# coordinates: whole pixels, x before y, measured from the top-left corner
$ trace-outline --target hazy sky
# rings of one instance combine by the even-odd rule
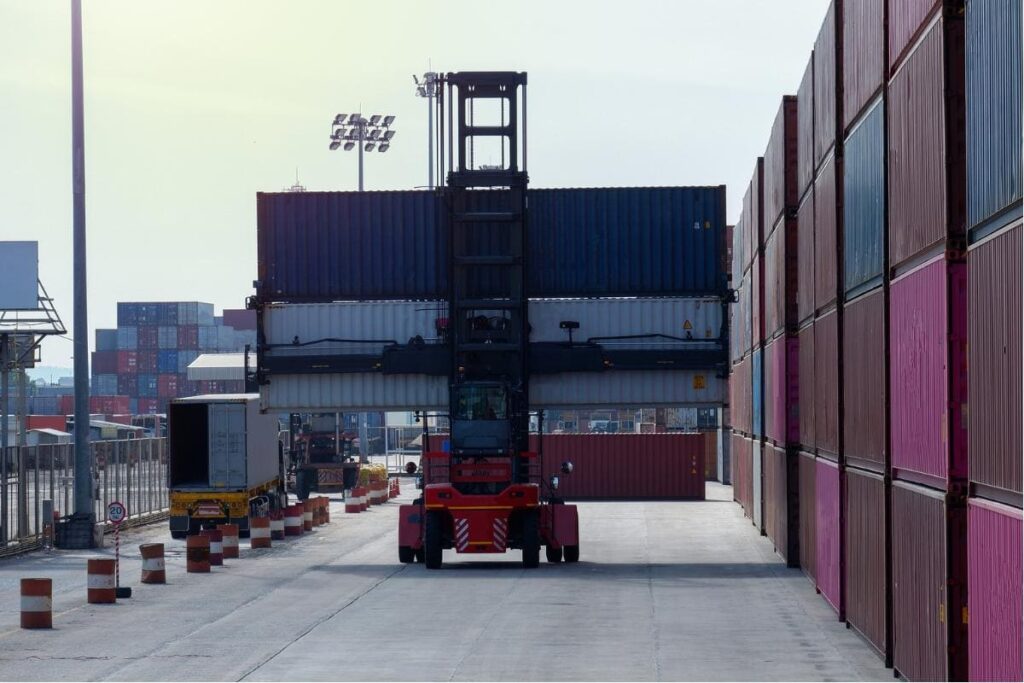
[[[426,184],[426,103],[415,96],[411,74],[429,70],[520,70],[529,72],[529,170],[532,187],[728,184],[729,221],[735,221],[755,157],[762,154],[781,95],[795,93],[827,7],[827,0],[694,0],[671,2],[427,2],[111,1],[83,1],[89,304],[89,328],[115,326],[117,300],[202,300],[223,307],[241,307],[255,277],[255,192],[281,190],[298,179],[310,190],[356,190],[356,153],[328,152],[329,123],[336,112],[391,113],[397,116],[392,150],[366,157],[366,189],[406,189]],[[66,0],[0,0],[0,240],[39,240],[40,275],[71,330],[70,5]],[[72,342],[58,338],[43,345],[44,365],[70,366]]]

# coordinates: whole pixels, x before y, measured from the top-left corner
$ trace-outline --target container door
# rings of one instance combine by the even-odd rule
[[[215,488],[246,488],[245,442],[245,408],[244,404],[228,403],[209,404],[209,429],[210,485]]]
[[[759,530],[764,531],[762,515],[762,494],[763,490],[762,479],[762,442],[758,440],[753,441],[752,458],[752,478],[753,500],[753,518],[755,527]]]

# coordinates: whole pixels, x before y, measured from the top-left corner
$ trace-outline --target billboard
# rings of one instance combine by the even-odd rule
[[[38,309],[38,241],[0,241],[0,310],[13,310]]]

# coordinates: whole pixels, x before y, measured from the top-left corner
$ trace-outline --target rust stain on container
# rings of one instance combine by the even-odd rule
[[[837,3],[841,8],[841,0],[833,0],[829,5],[814,45],[814,65],[813,86],[814,108],[814,164],[816,169],[820,168],[826,156],[834,147],[838,123],[837,106],[837,54],[841,49],[836,42],[838,19]]]
[[[848,460],[853,459],[868,467],[881,469],[885,466],[887,453],[886,442],[886,426],[888,418],[886,407],[886,385],[888,374],[885,353],[885,339],[887,332],[887,320],[883,290],[878,288],[844,305],[843,345],[844,359],[842,374],[844,455]]]
[[[796,207],[799,200],[796,175],[797,171],[797,97],[787,94],[782,100],[773,124],[764,157],[764,210],[762,224],[765,239],[787,209]]]
[[[843,125],[846,130],[855,122],[866,106],[883,86],[886,67],[884,55],[885,47],[884,14],[886,0],[857,0],[844,3],[842,15],[843,107]]]
[[[816,534],[816,462],[813,454],[801,452],[799,456],[800,544],[800,563],[806,575],[815,583],[816,571],[816,549],[817,545]]]
[[[830,313],[816,320],[814,324],[814,342],[815,346],[814,361],[814,402],[816,406],[815,428],[817,452],[835,457],[839,456],[839,442],[840,418],[839,411],[840,383],[838,353],[839,349],[838,321],[839,313],[834,308]]]
[[[830,155],[823,164],[814,183],[815,206],[814,211],[814,293],[815,307],[820,312],[837,300],[839,282],[837,268],[837,165],[834,155]]]
[[[881,475],[848,468],[843,471],[844,491],[843,541],[845,549],[844,577],[846,590],[846,617],[849,624],[860,632],[879,653],[886,654],[887,632],[886,606],[888,589],[886,575],[886,540],[888,532],[885,503],[885,482]]]
[[[800,205],[797,218],[798,232],[797,320],[801,323],[813,316],[815,312],[815,213],[816,197],[813,188],[808,191]]]

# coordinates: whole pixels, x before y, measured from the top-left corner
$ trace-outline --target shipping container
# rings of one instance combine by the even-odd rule
[[[154,350],[159,348],[158,339],[158,327],[154,325],[142,325],[137,328],[137,347],[141,350]]]
[[[815,430],[817,453],[836,460],[840,454],[840,410],[841,384],[839,354],[839,312],[834,309],[826,315],[817,319],[814,324],[814,342],[815,346],[814,361],[815,368],[813,380],[814,392],[814,403],[816,407]],[[807,385],[801,380],[801,386]]]
[[[1021,210],[1022,183],[1022,71],[1022,9],[1020,0],[966,0],[966,124],[968,224],[983,231],[990,221],[997,227],[1007,224],[1006,209],[1018,216]]]
[[[91,414],[98,414],[107,415],[121,413],[127,413],[130,408],[128,396],[107,396],[95,395],[90,397],[89,402],[89,410]]]
[[[752,448],[751,486],[752,494],[752,520],[754,525],[763,536],[765,533],[764,500],[764,478],[763,474],[764,466],[764,442],[760,439],[752,439]]]
[[[888,321],[884,290],[878,288],[846,304],[843,310],[843,357],[841,389],[843,398],[842,428],[845,460],[859,467],[881,471],[887,466],[887,439],[888,411],[886,401],[888,374],[886,351]]]
[[[813,320],[799,331],[799,360],[798,365],[799,395],[809,397],[815,397],[815,335]],[[815,400],[800,401],[799,411],[800,433],[799,441],[801,448],[813,454],[816,447],[816,417],[817,409]]]
[[[839,106],[841,97],[836,87],[842,65],[842,43],[837,41],[837,35],[842,36],[839,21],[841,16],[842,0],[831,0],[814,45],[814,66],[813,87],[814,109],[814,166],[816,170],[821,168],[827,155],[834,150],[837,129],[839,125]]]
[[[693,295],[719,293],[726,285],[720,265],[725,225],[724,187],[695,188],[613,188],[529,190],[528,201],[530,233],[539,237],[529,247],[527,262],[527,290],[533,296]],[[445,298],[447,291],[447,235],[441,193],[414,191],[343,193],[262,193],[257,196],[260,297],[265,301],[293,301]],[[507,196],[505,192],[472,192],[476,210],[496,210]],[[479,244],[480,251],[486,254],[490,247]]]
[[[177,302],[177,325],[208,325],[212,324],[214,308],[212,304],[199,302]]]
[[[842,585],[841,539],[842,535],[841,510],[842,510],[840,469],[839,465],[828,460],[819,458],[816,462],[815,500],[810,503],[815,511],[815,548],[816,586],[822,595],[838,614],[840,619],[845,618]],[[801,510],[806,502],[801,500]]]
[[[96,351],[91,354],[92,356],[91,370],[93,374],[100,373],[116,373],[118,366],[118,352],[116,351]]]
[[[134,373],[130,374],[117,374],[117,395],[138,396],[138,374]]]
[[[40,415],[63,415],[59,409],[60,397],[56,396],[40,396],[35,396],[29,398],[29,410],[34,413]]]
[[[175,372],[182,375],[187,374],[188,367],[199,355],[198,351],[192,350],[179,350],[177,353],[177,366]]]
[[[178,364],[177,351],[171,350],[161,350],[157,352],[157,372],[165,374],[170,373],[176,373]]]
[[[154,350],[136,351],[137,361],[137,371],[141,373],[154,373],[158,372],[159,363],[158,358],[160,352]]]
[[[744,220],[748,229],[749,244],[748,259],[752,263],[762,245],[765,235],[765,231],[772,226],[765,226],[764,215],[764,157],[758,157],[755,162],[753,173],[744,198],[743,207]]]
[[[130,374],[137,371],[137,352],[133,351],[119,351],[117,354],[117,373]]]
[[[800,388],[799,365],[799,337],[784,336],[769,342],[764,351],[765,362],[764,375],[764,426],[766,438],[779,446],[796,445],[800,442],[799,392]]]
[[[1022,576],[1024,569],[1022,562],[1022,510],[971,497],[968,502],[968,532],[969,666],[969,681],[1022,681],[1022,642],[1024,638],[1022,631]]]
[[[963,17],[937,17],[888,83],[888,167],[887,171],[889,199],[888,231],[890,267],[895,267],[951,239],[962,238],[965,233],[963,94]]]
[[[753,491],[752,486],[752,441],[741,434],[732,431],[731,452],[733,467],[733,482],[734,498],[741,506],[746,517],[752,518]]]
[[[135,303],[117,302],[117,327],[119,328],[138,325],[138,312]]]
[[[118,376],[115,372],[114,374],[93,374],[90,388],[90,392],[97,395],[118,395]]]
[[[157,375],[153,374],[140,374],[137,378],[137,396],[140,398],[158,398],[158,384]]]
[[[212,326],[198,326],[198,335],[199,351],[205,353],[214,353],[218,351],[218,327]]]
[[[179,325],[177,328],[177,349],[188,349],[193,350],[198,349],[198,325]]]
[[[750,434],[752,430],[750,410],[751,410],[751,371],[749,358],[745,358],[733,366],[730,375],[730,391],[729,400],[733,426],[745,434]]]
[[[119,351],[133,351],[137,349],[138,333],[136,327],[119,327],[117,331],[117,347]]]
[[[231,327],[237,330],[255,330],[257,321],[255,310],[238,309],[224,309],[223,314],[223,325]]]
[[[966,680],[967,672],[967,547],[966,508],[964,501],[935,490],[902,482],[893,482],[892,495],[893,666],[895,671],[911,681]]]
[[[815,139],[814,128],[814,67],[815,55],[812,51],[799,86],[797,94],[797,195],[801,198],[809,188],[814,177],[814,143]]]
[[[760,346],[765,339],[764,310],[764,288],[765,284],[763,267],[764,261],[763,254],[759,254],[754,259],[749,276],[751,280],[751,348]]]
[[[26,429],[54,429],[60,431],[66,431],[66,418],[64,415],[42,414],[31,414],[26,416]]]
[[[764,523],[766,535],[773,542],[776,552],[792,567],[799,567],[799,502],[798,495],[799,477],[797,455],[784,448],[764,444]]]
[[[95,347],[97,352],[109,352],[118,350],[117,341],[117,329],[95,329]]]
[[[817,468],[814,455],[807,452],[801,451],[799,457],[799,494],[800,506],[799,510],[800,528],[800,565],[812,583],[816,583],[816,564],[817,550],[816,527],[817,510],[816,495]]]
[[[967,293],[966,268],[962,263],[950,262],[940,256],[893,281],[890,287],[890,312],[889,316],[892,468],[893,476],[944,489],[952,479],[967,478],[966,401],[967,397],[966,299]]]
[[[178,302],[163,302],[158,304],[158,324],[164,326],[176,326],[179,324],[178,319]]]
[[[168,350],[176,349],[178,345],[178,335],[176,326],[161,325],[157,328],[158,336],[158,348]]]
[[[764,199],[763,228],[765,232],[763,239],[767,239],[781,217],[791,209],[795,209],[798,203],[797,186],[797,100],[795,96],[788,95],[783,97],[772,127],[764,157]]]
[[[815,209],[816,197],[812,186],[806,194],[799,208],[797,217],[798,233],[797,268],[797,321],[802,324],[815,314]]]
[[[766,341],[785,330],[794,328],[797,323],[798,251],[798,224],[795,218],[783,217],[768,239],[764,250],[764,337]]]
[[[1008,228],[972,245],[968,253],[968,364],[970,376],[968,395],[969,472],[971,481],[984,486],[1017,494],[1017,501],[1022,493],[1022,369],[1021,312],[1024,305],[1021,294],[1022,270],[1022,225],[1020,220]]]
[[[942,0],[887,0],[888,36],[888,61],[890,72],[894,72],[901,63],[905,60],[922,31],[929,23],[932,15],[942,4]]]
[[[216,328],[217,330],[217,345],[218,351],[224,353],[235,352],[238,350],[235,344],[234,329],[226,326],[220,326]]]
[[[882,89],[886,72],[885,6],[886,0],[857,0],[844,3],[841,19],[842,29],[843,126],[846,131]]]
[[[179,375],[172,373],[162,374],[157,374],[157,396],[160,398],[173,398],[179,396]]]
[[[816,310],[821,313],[837,300],[839,284],[837,238],[840,233],[838,229],[837,172],[837,164],[841,165],[832,154],[828,154],[814,182],[814,193],[815,197],[813,231],[814,235],[814,298]],[[801,227],[801,236],[805,230]]]
[[[730,307],[731,314],[730,323],[730,360],[735,363],[748,352],[751,346],[750,335],[751,319],[750,315],[751,295],[751,290],[749,278],[745,278],[736,283],[737,302]]]
[[[751,376],[752,396],[751,423],[752,435],[756,438],[762,438],[764,434],[764,383],[763,352],[762,348],[755,348],[751,356]]]
[[[885,121],[883,100],[879,98],[859,124],[850,132],[844,144],[843,201],[843,224],[844,282],[846,298],[850,298],[881,283],[884,268],[885,212],[886,185],[885,174]]]
[[[891,656],[889,623],[887,615],[887,606],[890,595],[887,575],[889,534],[886,500],[886,482],[882,475],[846,467],[841,474],[844,483],[843,498],[843,548],[845,561],[843,567],[847,623],[855,629],[884,657]]]

